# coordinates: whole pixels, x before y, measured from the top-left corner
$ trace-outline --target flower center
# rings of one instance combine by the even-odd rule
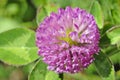
[[[76,45],[79,44],[75,41],[74,41],[71,39],[69,34],[71,34],[69,33],[73,31],[72,28],[68,28],[67,30],[66,28],[66,36],[64,37],[60,37],[57,39],[62,40],[70,44],[71,45]]]

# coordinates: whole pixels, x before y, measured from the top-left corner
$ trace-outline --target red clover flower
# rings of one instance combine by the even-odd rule
[[[43,61],[47,64],[48,64],[48,69],[51,70],[52,70],[58,73],[64,73],[62,72],[70,73],[74,73],[78,72],[82,70],[92,63],[94,59],[93,55],[98,53],[99,49],[98,43],[100,38],[99,31],[94,18],[93,16],[84,10],[83,10],[79,8],[74,8],[68,7],[64,10],[65,9],[59,9],[58,13],[51,13],[50,16],[46,17],[44,20],[39,26],[36,32],[36,44],[39,49],[39,55],[43,57]]]

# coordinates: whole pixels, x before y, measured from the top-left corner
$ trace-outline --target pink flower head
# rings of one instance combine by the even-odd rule
[[[66,72],[67,73],[75,73],[80,71],[87,67],[88,65],[92,63],[94,59],[93,55],[97,53],[99,50],[98,44],[99,42],[100,37],[98,28],[95,21],[93,16],[84,10],[83,10],[79,8],[74,8],[68,7],[64,10],[65,9],[59,9],[58,13],[51,13],[50,16],[46,17],[42,23],[39,26],[36,32],[36,42],[37,46],[39,49],[39,55],[43,57],[43,61],[48,64],[48,69],[60,73]]]

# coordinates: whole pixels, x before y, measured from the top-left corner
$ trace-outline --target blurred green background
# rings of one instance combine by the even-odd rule
[[[78,7],[79,7],[88,11],[89,12],[91,12],[92,5],[94,4],[94,1],[98,1],[101,7],[102,11],[101,13],[97,13],[101,15],[102,16],[96,15],[94,16],[99,16],[99,17],[98,21],[102,23],[101,27],[99,27],[101,31],[101,34],[104,34],[104,32],[113,26],[120,25],[120,0],[0,0],[0,34],[13,29],[21,27],[23,28],[27,28],[33,31],[35,31],[39,24],[44,18],[45,16],[50,15],[51,12],[57,12],[57,9],[61,7],[64,8],[67,6]],[[32,68],[35,63],[29,63],[29,64],[25,66],[23,65],[19,67],[12,66],[0,61],[0,80],[28,80],[28,75],[30,72]],[[70,74],[65,74],[65,80],[101,80],[101,79],[98,75],[95,69],[95,66],[92,64],[84,72],[77,74],[72,75]],[[114,64],[116,80],[120,80],[120,60],[119,55],[120,57],[120,51],[116,53],[119,53],[109,58],[111,59],[113,64]],[[101,43],[100,46],[104,48],[106,47],[104,46],[101,45],[103,44],[108,44],[109,42],[110,41],[105,41],[101,39]],[[117,44],[120,50],[120,43]],[[93,6],[94,9],[97,7]],[[38,52],[34,53],[37,54],[37,53]],[[38,75],[37,73],[38,77],[40,74]],[[0,38],[1,40],[1,36]],[[1,52],[0,54],[2,54]],[[113,43],[114,45],[114,42]]]

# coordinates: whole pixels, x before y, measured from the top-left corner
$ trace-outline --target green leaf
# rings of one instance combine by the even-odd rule
[[[30,21],[21,23],[22,27],[23,25],[24,27],[32,30],[36,30],[36,29],[38,26],[36,22],[36,20],[32,20],[34,21]]]
[[[114,66],[112,66],[111,71],[108,77],[104,77],[103,80],[115,80],[115,75]]]
[[[80,7],[81,9],[85,9],[85,10],[89,11],[90,7],[94,0],[69,0],[69,4],[71,4],[72,7]],[[59,0],[62,1],[63,1],[64,4],[64,0]],[[70,1],[71,1],[72,2],[70,2]]]
[[[97,70],[102,79],[103,80],[115,80],[115,75],[114,68],[111,63],[108,57],[101,51],[99,54],[100,55],[95,55],[95,59],[94,63]]]
[[[115,55],[110,56],[112,55],[109,56],[112,61],[114,64],[119,63],[120,63],[120,56],[119,58],[120,54],[120,49],[118,47],[117,49],[117,45],[116,47],[110,47],[111,50],[106,51],[109,52],[106,54],[110,54],[110,53]]]
[[[114,27],[113,27],[107,31],[107,35],[111,42],[111,44],[119,44],[120,40],[120,26],[116,26]]]
[[[39,7],[37,11],[37,14],[36,19],[38,26],[42,20],[43,22],[43,19],[47,16],[49,16],[51,12],[57,12],[59,7],[61,7],[59,5],[54,3],[53,1],[48,1],[51,3],[49,3],[43,7]]]
[[[71,6],[72,0],[58,0],[58,2],[62,8],[65,8],[67,6]]]
[[[117,43],[117,47],[120,51],[120,41],[118,41]]]
[[[120,80],[120,70],[116,72],[116,80]]]
[[[114,64],[119,63],[120,63],[120,50],[118,53],[113,55],[114,56],[110,56],[110,58]]]
[[[36,20],[38,27],[41,21],[43,21],[43,20],[45,17],[46,15],[47,17],[47,13],[45,8],[44,7],[40,7],[39,9],[38,7],[37,13]]]
[[[120,10],[115,8],[116,9],[114,9],[111,11],[113,19],[115,23],[116,24],[120,24],[120,13],[119,15]]]
[[[43,62],[41,61],[43,60],[38,60],[38,61],[33,68],[28,77],[28,80],[45,80],[45,76],[47,71],[47,65]]]
[[[46,5],[46,0],[32,0],[32,3],[37,7],[38,7],[41,6],[39,7]]]
[[[24,17],[25,19],[28,14],[26,15],[27,10],[30,15],[31,13],[29,13],[28,9],[29,11],[29,6],[27,2],[27,0],[19,0],[19,11],[18,15],[15,16],[18,17],[21,21],[22,19],[23,21]],[[32,9],[30,10],[33,11]],[[31,12],[33,13],[35,12]]]
[[[20,9],[18,4],[14,3],[10,3],[12,4],[8,4],[6,8],[7,13],[10,13],[8,14],[9,16],[12,15],[10,16],[17,15],[18,14]]]
[[[91,15],[92,13],[95,18],[97,24],[100,29],[104,28],[103,27],[103,19],[104,21],[103,16],[102,10],[100,4],[96,1],[95,1],[92,6],[90,11]]]
[[[119,47],[118,49],[116,45],[110,45],[107,47],[105,47],[101,50],[109,56],[112,56],[119,53],[120,51]]]
[[[65,72],[64,76],[64,80],[101,80],[101,78],[97,75],[93,75],[93,73],[91,74],[87,74],[84,72],[85,73],[79,72],[81,73],[71,74],[67,73],[67,75]]]
[[[110,22],[112,25],[114,23],[113,18],[111,13],[111,9],[114,7],[112,7],[113,3],[112,1],[114,0],[98,0],[102,8],[104,18],[105,22]],[[108,7],[108,5],[109,5],[109,6]]]
[[[58,74],[52,71],[48,71],[46,75],[45,80],[62,80],[60,79]]]
[[[5,6],[6,5],[8,0],[1,0],[0,4],[0,8]]]
[[[59,5],[54,3],[54,2],[49,3],[51,4],[48,3],[45,7],[45,8],[47,12],[48,17],[49,16],[51,12],[57,12],[60,7]]]
[[[47,65],[40,59],[39,59],[34,66],[30,73],[28,77],[28,80],[60,80],[60,79],[58,74],[52,71],[48,71],[47,69]]]
[[[0,18],[0,33],[10,30],[16,28],[20,27],[20,24],[14,20],[13,19],[5,18]]]
[[[35,45],[35,33],[32,31],[25,28],[18,28],[4,32],[0,34],[0,60],[8,64],[18,66],[27,64],[31,62],[32,62],[38,58],[37,51],[38,50],[36,46]]]

